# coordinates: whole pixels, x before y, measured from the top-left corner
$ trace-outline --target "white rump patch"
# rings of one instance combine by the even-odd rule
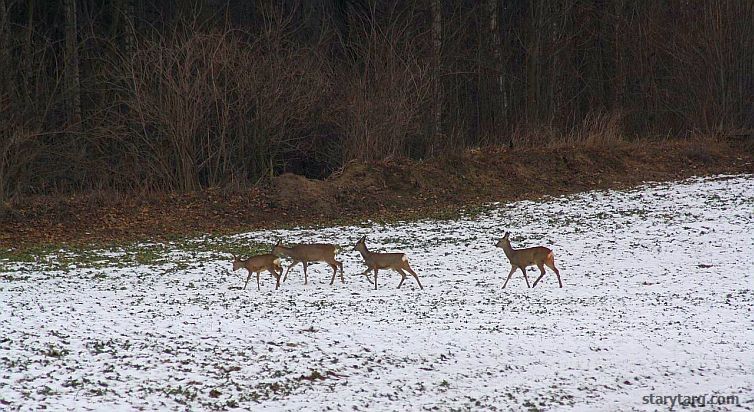
[[[406,255],[404,254],[402,257],[402,261],[407,262],[408,260]]]

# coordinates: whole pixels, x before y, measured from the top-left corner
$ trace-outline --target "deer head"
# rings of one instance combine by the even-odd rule
[[[366,236],[362,236],[357,242],[354,246],[354,250],[357,251],[359,251],[363,248],[365,248],[365,244]]]
[[[496,243],[496,247],[501,248],[509,247],[511,246],[509,236],[509,232],[505,232],[504,236]]]
[[[238,257],[234,254],[233,255],[232,254],[233,258],[232,264],[233,266],[233,271],[235,271],[244,267],[244,263],[246,263],[243,261]]]

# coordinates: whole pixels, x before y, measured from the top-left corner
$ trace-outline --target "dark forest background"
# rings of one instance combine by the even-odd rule
[[[404,157],[420,159],[487,145],[529,146],[585,142],[609,143],[623,139],[720,135],[754,127],[754,1],[608,0],[426,0],[412,1],[328,0],[243,1],[81,0],[0,0],[0,200],[27,195],[87,191],[191,191],[214,186],[247,187],[286,170],[320,179],[350,161]]]

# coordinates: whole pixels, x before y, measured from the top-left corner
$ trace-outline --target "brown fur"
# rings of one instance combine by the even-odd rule
[[[509,239],[509,234],[507,231],[503,237],[495,245],[503,249],[512,266],[511,270],[503,286],[504,289],[516,269],[520,269],[524,276],[528,288],[529,287],[535,287],[545,274],[544,265],[555,271],[560,287],[563,287],[559,271],[555,266],[553,251],[543,246],[519,249],[513,249]],[[530,286],[526,272],[526,268],[532,265],[536,265],[540,270],[540,275],[535,281],[533,286]]]
[[[360,252],[368,268],[362,273],[369,279],[368,273],[371,269],[374,273],[374,289],[377,290],[377,277],[379,269],[393,269],[401,275],[401,280],[398,286],[399,289],[407,277],[406,272],[410,273],[415,279],[422,290],[423,288],[417,274],[411,268],[405,253],[379,253],[371,252],[367,249],[364,236],[355,244],[354,249]]]
[[[289,247],[283,246],[279,240],[272,250],[272,254],[279,256],[286,256],[292,259],[292,262],[286,271],[283,277],[283,281],[287,280],[287,276],[292,267],[299,263],[303,263],[305,284],[308,283],[307,267],[310,262],[325,262],[333,269],[333,273],[330,284],[333,285],[338,268],[340,268],[340,278],[342,283],[344,283],[343,268],[342,262],[336,260],[335,255],[337,251],[337,246],[330,244],[300,244]]]
[[[282,273],[282,268],[279,263],[280,262],[279,258],[271,254],[265,254],[261,255],[253,256],[243,260],[235,256],[233,262],[233,271],[243,268],[247,269],[248,273],[244,286],[244,291],[251,277],[252,273],[256,273],[256,278],[258,290],[260,290],[260,273],[266,271],[270,273],[276,281],[276,291],[279,287],[280,283],[280,277]]]

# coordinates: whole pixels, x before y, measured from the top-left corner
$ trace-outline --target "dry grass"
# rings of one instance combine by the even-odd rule
[[[566,133],[559,132],[555,127],[547,126],[541,127],[523,128],[516,130],[512,137],[513,147],[544,147],[557,148],[565,146],[596,147],[610,147],[624,144],[629,141],[624,134],[623,115],[619,112],[607,113],[596,113],[588,115],[579,126]]]

